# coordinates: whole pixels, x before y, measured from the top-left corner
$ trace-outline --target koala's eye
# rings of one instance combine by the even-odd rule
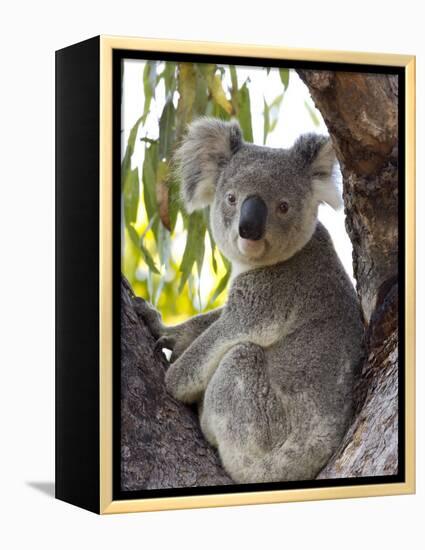
[[[236,198],[234,194],[230,192],[226,194],[226,200],[228,204],[233,205],[236,203]]]
[[[284,201],[281,201],[278,207],[280,212],[284,214],[286,214],[287,213],[289,209],[289,205],[288,202]]]

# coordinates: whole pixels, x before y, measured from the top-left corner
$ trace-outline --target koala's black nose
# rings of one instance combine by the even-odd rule
[[[263,200],[257,194],[246,198],[242,204],[241,208],[239,224],[239,236],[245,239],[258,240],[263,237],[265,230],[267,214],[267,207]]]

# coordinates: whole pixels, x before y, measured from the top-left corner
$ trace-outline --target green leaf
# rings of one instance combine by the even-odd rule
[[[179,94],[179,98],[177,106],[176,121],[176,137],[178,140],[184,132],[188,123],[193,119],[193,110],[196,94],[196,73],[194,63],[179,63],[178,68],[178,80],[177,87]]]
[[[279,72],[281,81],[284,87],[284,90],[285,92],[288,87],[289,83],[289,79],[290,73],[289,69],[281,68],[280,67]]]
[[[240,104],[241,99],[240,98],[240,93],[238,87],[238,81],[237,74],[236,70],[234,66],[229,66],[231,81],[231,86],[230,90],[233,113],[235,115],[239,118]]]
[[[198,248],[196,256],[196,260],[195,260],[199,277],[200,277],[205,253],[205,233],[206,227],[203,232],[202,237],[199,242],[197,248]]]
[[[140,245],[140,249],[145,262],[152,273],[153,272],[157,274],[161,274],[156,266],[154,261],[150,253],[149,252],[141,242]]]
[[[161,115],[159,123],[159,159],[161,160],[170,158],[175,140],[175,117],[176,111],[172,101],[171,100],[166,102]]]
[[[147,61],[144,68],[143,77],[143,84],[145,100],[143,113],[142,118],[143,123],[145,123],[149,113],[151,101],[155,96],[155,89],[157,82],[157,61]]]
[[[277,124],[280,107],[284,94],[284,92],[275,98],[269,106],[266,102],[264,97],[263,99],[264,103],[264,109],[263,113],[264,119],[264,125],[263,144],[265,144],[268,136],[275,128]]]
[[[204,244],[206,228],[203,217],[202,212],[195,212],[188,217],[187,237],[185,249],[180,267],[180,271],[182,274],[179,287],[179,293],[181,292],[192,271],[192,268],[196,262],[199,274],[202,265],[204,254]]]
[[[227,269],[226,273],[225,274],[221,279],[218,284],[211,298],[210,303],[213,303],[217,298],[226,288],[230,278],[231,273],[231,269]]]
[[[276,97],[270,105],[270,127],[269,132],[272,132],[275,128],[278,121],[279,112],[282,100],[283,100],[284,94],[285,93],[283,93]]]
[[[164,79],[165,93],[167,100],[171,100],[176,88],[176,81],[175,72],[177,64],[174,62],[165,62],[165,66],[163,71],[159,77]]]
[[[171,231],[169,212],[169,187],[167,183],[170,173],[168,161],[162,160],[157,164],[155,189],[156,195],[156,202],[160,219],[164,227],[169,231]]]
[[[217,265],[217,261],[215,256],[216,248],[216,244],[211,231],[212,230],[208,229],[208,232],[210,240],[211,249],[212,253],[211,252],[213,270],[216,275],[217,275],[218,266]]]
[[[207,81],[203,70],[201,69],[200,64],[194,64],[195,72],[196,83],[195,88],[195,97],[192,109],[193,109],[193,117],[205,115],[208,101],[208,92]]]
[[[240,100],[240,104],[238,118],[242,131],[245,141],[253,143],[253,136],[251,115],[250,93],[245,81],[239,92]]]
[[[136,167],[133,171],[128,171],[124,184],[123,196],[124,208],[124,213],[126,224],[130,224],[136,221],[139,202],[139,179],[138,170]]]
[[[168,266],[170,260],[171,254],[171,240],[169,231],[161,224],[159,224],[158,237],[158,254],[160,259],[161,265]]]
[[[128,232],[130,238],[135,247],[139,250],[140,250],[140,238],[137,231],[134,227],[135,226],[128,224],[130,225],[126,225],[126,228]]]
[[[312,121],[315,126],[319,126],[320,125],[320,121],[319,118],[316,113],[314,108],[309,104],[307,100],[306,101],[305,99],[304,104],[310,116]]]
[[[213,102],[213,116],[222,120],[228,121],[231,119],[231,115],[225,110],[217,103]]]
[[[151,144],[150,146],[145,148],[145,156],[143,166],[143,196],[148,220],[151,220],[155,216],[159,216],[156,195],[156,171],[158,163],[158,148],[157,144]],[[158,242],[158,227],[159,223],[157,218],[152,226],[152,230],[155,237],[156,242]]]
[[[168,182],[168,211],[170,223],[170,231],[173,232],[175,227],[176,222],[179,210],[181,209],[180,200],[179,186],[177,180],[172,175]]]
[[[235,66],[231,65],[229,67],[231,79],[231,82],[232,90],[238,90],[238,83],[237,72]]]
[[[125,180],[128,175],[128,173],[131,169],[131,159],[134,152],[135,144],[138,130],[140,125],[142,121],[142,117],[139,118],[134,125],[131,130],[129,136],[126,150],[121,166],[121,182],[122,190],[124,187]]]
[[[217,104],[229,115],[231,115],[233,111],[231,102],[227,98],[225,92],[223,88],[221,76],[219,74],[215,74],[212,78],[210,77],[208,81],[208,87],[211,94],[216,104]]]
[[[206,79],[208,79],[213,75],[215,74],[217,68],[217,64],[205,63],[201,63],[197,64],[197,67]]]
[[[147,265],[150,271],[155,273],[160,274],[151,255],[142,242],[135,228],[131,225],[127,225],[126,227],[129,234],[130,238],[133,243],[141,253],[145,262]]]

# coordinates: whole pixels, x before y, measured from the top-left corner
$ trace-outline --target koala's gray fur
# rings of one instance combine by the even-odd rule
[[[317,221],[318,205],[324,201],[337,208],[340,199],[331,176],[335,161],[330,139],[312,134],[300,137],[291,150],[275,149],[244,143],[238,123],[204,118],[194,122],[178,152],[182,181],[182,195],[188,212],[210,205],[210,221],[214,237],[221,251],[232,263],[234,272],[227,303],[222,309],[198,316],[176,327],[165,327],[154,309],[145,308],[151,327],[161,346],[173,349],[172,362],[166,375],[167,390],[176,398],[187,403],[198,403],[202,430],[209,442],[217,447],[224,467],[236,482],[245,483],[310,479],[315,477],[339,445],[351,416],[353,405],[353,387],[362,355],[363,329],[356,294],[338,258],[327,230]],[[267,207],[264,235],[258,240],[243,239],[238,233],[241,206],[246,197],[260,197]]]

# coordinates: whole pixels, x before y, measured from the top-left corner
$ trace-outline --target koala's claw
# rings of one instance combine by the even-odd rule
[[[134,301],[134,305],[136,312],[139,316],[144,318],[147,317],[156,317],[160,318],[160,314],[155,310],[155,308],[146,301],[140,297],[136,297]]]
[[[162,350],[162,348],[167,348],[165,349],[173,350],[175,345],[175,340],[173,337],[165,335],[166,336],[161,336],[156,342],[154,347],[155,351]]]
[[[152,333],[155,337],[159,336],[161,332],[162,322],[160,313],[151,305],[146,301],[138,297],[134,301],[135,310],[139,318],[141,318],[149,327]]]

